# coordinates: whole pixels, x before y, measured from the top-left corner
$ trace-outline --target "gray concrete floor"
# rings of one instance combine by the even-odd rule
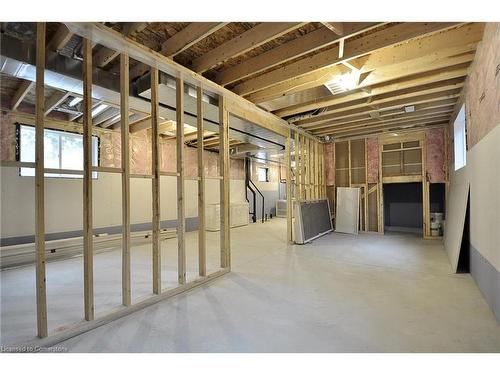
[[[231,230],[233,269],[231,273],[208,284],[162,302],[59,344],[74,352],[463,352],[500,352],[500,328],[486,302],[469,274],[453,275],[441,241],[425,241],[412,234],[361,234],[357,237],[332,233],[308,245],[287,247],[284,238],[286,221],[281,218],[262,224],[258,223]],[[75,265],[81,267],[81,258],[48,264],[49,304],[49,317],[53,329],[57,320],[70,323],[81,319],[81,277],[75,275]],[[25,326],[30,304],[24,294],[33,285],[33,271],[30,267],[2,272],[2,301],[8,301],[6,308],[2,307],[2,336],[10,340],[34,336],[34,318],[29,331]],[[96,254],[96,308],[98,312],[118,304],[120,299],[119,270],[119,251]],[[133,261],[134,298],[149,294],[150,285],[150,245],[135,250]],[[164,267],[165,287],[175,282],[175,253],[176,241],[164,245]],[[210,233],[209,238],[209,261],[211,269],[216,269],[218,260],[217,247],[218,233]],[[188,252],[189,277],[194,278],[196,269],[196,251]],[[196,248],[197,233],[188,233],[188,249]],[[68,280],[63,286],[57,281]],[[9,291],[17,285],[16,292]]]

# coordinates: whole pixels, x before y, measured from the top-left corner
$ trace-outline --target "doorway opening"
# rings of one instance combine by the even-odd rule
[[[412,182],[410,183],[392,183],[383,185],[384,219],[384,230],[390,232],[402,232],[423,234],[423,197],[422,184],[418,182]]]

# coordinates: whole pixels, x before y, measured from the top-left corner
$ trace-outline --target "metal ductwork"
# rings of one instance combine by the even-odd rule
[[[2,32],[0,43],[0,72],[15,77],[35,82],[36,70],[36,45],[31,41],[20,40]],[[45,84],[56,89],[82,95],[83,91],[82,74],[82,62],[47,50],[46,59]],[[231,115],[229,119],[230,126],[229,138],[253,144],[268,149],[283,150],[285,141],[284,137],[254,124]],[[92,94],[95,99],[116,106],[120,104],[119,77],[109,72],[98,68],[94,68]],[[159,116],[166,119],[176,119],[175,80],[161,71],[159,89],[159,99],[160,103]],[[139,113],[145,116],[150,114],[150,76],[147,75],[138,79],[131,87],[129,103],[131,111]],[[206,130],[218,133],[218,108],[213,97],[209,97],[204,109],[204,125]],[[192,126],[197,127],[196,104],[196,98],[191,95],[188,87],[186,84],[185,101],[185,123]]]

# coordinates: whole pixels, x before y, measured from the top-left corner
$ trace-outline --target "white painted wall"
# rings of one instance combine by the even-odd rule
[[[0,167],[0,209],[1,213],[0,234],[2,238],[34,234],[34,177],[19,177],[18,168]],[[45,178],[45,217],[46,233],[62,232],[82,229],[83,224],[82,197],[83,187],[81,179],[71,179]],[[121,178],[119,174],[105,173],[100,173],[98,179],[93,182],[93,219],[95,228],[121,225]],[[151,222],[152,211],[151,184],[151,179],[133,178],[131,182],[131,224]],[[161,191],[160,201],[161,207],[161,220],[171,220],[177,217],[176,200],[176,178],[163,176],[160,181]],[[197,217],[197,180],[185,180],[186,196],[186,217]],[[219,203],[219,192],[220,180],[207,178],[205,187],[206,199],[206,204]],[[230,197],[232,202],[245,202],[245,191],[244,180],[230,180]]]

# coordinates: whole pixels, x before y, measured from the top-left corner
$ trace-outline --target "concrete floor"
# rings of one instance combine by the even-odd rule
[[[469,274],[453,275],[441,241],[425,241],[414,235],[396,234],[361,234],[357,237],[332,233],[308,245],[287,247],[284,241],[285,219],[274,219],[269,222],[231,230],[233,271],[209,284],[162,302],[59,344],[74,352],[463,352],[500,352],[500,326]],[[119,304],[119,284],[110,282],[119,280],[119,252],[96,254],[96,271],[98,275],[96,287],[96,308]],[[81,307],[76,298],[79,294],[67,288],[49,299],[49,314],[58,314],[67,321],[81,319],[81,310],[65,301],[66,313],[57,310],[68,297]],[[149,248],[135,252],[135,296],[149,293],[148,270]],[[13,316],[11,295],[10,309],[2,309],[2,337],[7,332],[9,340],[23,336],[18,332],[27,321]],[[72,280],[73,287],[82,289],[69,262],[81,262],[81,257],[72,260],[54,263],[48,267],[52,274]],[[18,283],[20,272],[29,272],[29,268],[23,268],[6,277],[2,271],[2,292]],[[219,234],[212,233],[209,237],[211,267],[216,268],[218,258],[216,241]],[[164,249],[166,260],[174,264],[175,241]],[[196,264],[195,252],[188,257],[193,278]],[[175,269],[165,265],[164,273],[175,280]],[[196,244],[196,233],[188,233],[188,243]],[[28,284],[16,293],[21,298]]]

